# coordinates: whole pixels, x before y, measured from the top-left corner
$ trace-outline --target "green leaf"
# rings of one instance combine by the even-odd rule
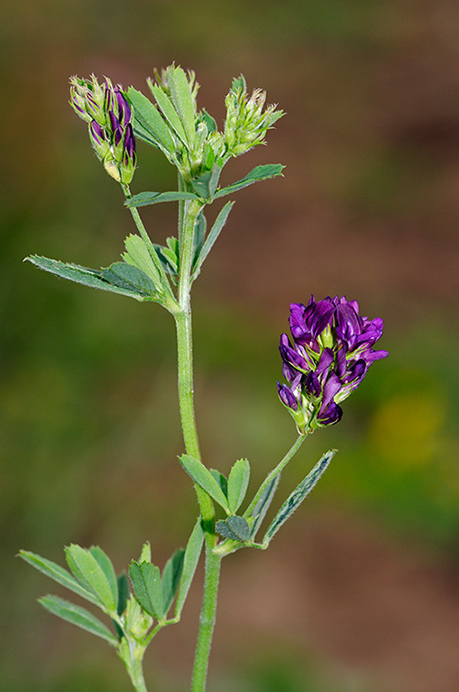
[[[158,147],[171,156],[175,155],[176,146],[170,131],[164,120],[153,103],[140,92],[130,86],[127,92],[129,100],[133,107],[134,117],[134,128],[135,134],[151,144]]]
[[[236,513],[244,499],[247,491],[250,475],[250,466],[247,459],[240,459],[233,465],[228,478],[228,501],[231,513]]]
[[[184,200],[198,200],[199,198],[197,195],[190,192],[174,191],[160,193],[158,192],[143,192],[129,198],[125,203],[129,207],[139,207],[164,202]]]
[[[135,292],[141,295],[147,295],[152,298],[157,297],[155,286],[149,276],[135,266],[124,262],[117,262],[102,270],[102,274],[103,278],[111,283],[111,284],[123,289]]]
[[[191,185],[194,191],[202,198],[207,200],[211,200],[219,195],[214,195],[217,188],[221,173],[221,166],[217,164],[214,164],[211,169],[204,172],[198,177],[191,180]]]
[[[235,202],[227,202],[218,215],[210,232],[206,239],[201,251],[195,263],[193,271],[193,280],[195,280],[200,273],[202,265],[212,248],[225,224],[231,210]]]
[[[119,575],[117,579],[118,595],[118,599],[117,612],[118,616],[122,615],[126,609],[130,594],[129,589],[129,584],[127,576],[125,572],[124,572]],[[124,633],[116,621],[112,620],[114,627],[118,637],[119,641],[121,641]]]
[[[246,81],[243,75],[242,74],[237,78],[233,78],[233,80],[231,90],[234,94],[237,94],[240,90],[244,91],[248,90],[247,89]]]
[[[70,602],[53,595],[48,595],[38,600],[40,604],[51,613],[105,640],[112,646],[117,647],[118,643],[117,639],[101,621],[91,613],[84,608],[78,606]]]
[[[178,589],[182,575],[184,562],[185,549],[179,548],[166,563],[162,576],[162,592],[164,615],[167,615]]]
[[[103,572],[109,584],[116,605],[118,608],[118,580],[112,563],[110,559],[102,549],[98,546],[90,546],[89,551],[96,560]]]
[[[228,502],[219,485],[207,467],[200,461],[188,455],[185,454],[178,458],[180,462],[186,472],[190,475],[194,482],[202,488],[206,492],[228,513],[230,513]]]
[[[215,193],[214,197],[217,198],[233,193],[258,181],[264,180],[279,176],[282,176],[282,170],[286,167],[280,164],[266,164],[257,166],[242,179],[226,187],[219,190]]]
[[[193,240],[193,263],[196,261],[202,249],[204,243],[207,227],[207,221],[202,209],[199,213],[195,224]]]
[[[165,247],[160,245],[154,244],[154,248],[164,270],[172,279],[175,285],[177,281],[179,267],[178,246],[178,242],[176,238],[167,238],[166,242],[170,247]]]
[[[162,620],[164,615],[162,591],[160,569],[156,566],[147,562],[138,563],[133,560],[129,568],[129,573],[132,583],[135,597],[146,612],[157,620]]]
[[[104,270],[97,270],[91,269],[74,264],[64,263],[60,261],[34,255],[26,258],[25,259],[42,269],[60,277],[91,287],[116,293],[134,298],[140,301],[151,300],[152,298],[150,293],[121,286],[117,284],[112,284],[108,279],[103,276]]]
[[[225,496],[226,497],[228,497],[228,481],[226,477],[222,473],[215,469],[210,469],[210,472],[219,485],[221,489]]]
[[[74,575],[88,590],[92,590],[94,594],[98,597],[100,604],[104,607],[111,613],[116,612],[117,602],[117,598],[115,598],[108,580],[103,570],[94,556],[91,552],[75,544],[72,544],[65,548],[67,562],[70,569]]]
[[[95,604],[99,605],[99,600],[92,592],[83,586],[65,569],[53,562],[29,551],[20,550],[19,556],[29,564],[61,585],[87,600]]]
[[[245,542],[250,539],[250,527],[246,519],[240,516],[232,515],[225,520],[216,521],[215,529],[222,537]]]
[[[182,577],[178,591],[177,599],[175,609],[175,616],[179,618],[191,585],[197,566],[201,552],[204,539],[204,532],[202,526],[201,518],[199,518],[191,534],[187,544],[184,557]]]
[[[151,546],[149,541],[147,541],[143,544],[140,556],[138,561],[139,563],[146,562],[151,562]]]
[[[337,450],[331,450],[324,454],[305,479],[301,482],[284,503],[269,527],[263,540],[263,544],[267,544],[290,517],[311,491],[328,466],[331,460],[335,454]]]
[[[171,101],[162,88],[158,84],[153,84],[151,80],[147,80],[148,84],[157,103],[164,116],[175,133],[186,147],[188,142],[187,136],[181,121]]]
[[[213,133],[213,132],[217,131],[218,127],[216,122],[214,118],[203,108],[200,114],[200,117],[205,124],[209,133]]]
[[[180,67],[169,69],[168,76],[168,85],[173,103],[183,125],[189,145],[193,147],[195,139],[195,122],[196,118],[195,107],[190,86],[184,70]]]
[[[178,270],[179,263],[179,259],[176,253],[169,247],[162,247],[161,250],[162,254],[171,268],[174,274],[177,274]]]
[[[139,236],[131,234],[124,240],[126,251],[123,255],[124,262],[136,267],[150,278],[154,284],[160,285],[160,277],[153,261],[149,250],[144,240]]]
[[[251,537],[254,538],[259,528],[263,521],[276,492],[280,479],[280,474],[278,474],[265,489],[250,515],[256,519],[251,526]]]

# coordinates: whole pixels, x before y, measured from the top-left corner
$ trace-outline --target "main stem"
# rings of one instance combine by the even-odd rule
[[[130,669],[128,669],[129,675],[136,691],[137,692],[148,692],[147,689],[143,673],[142,658],[143,660],[144,649],[140,649],[138,650],[134,650],[131,654]]]
[[[197,459],[201,460],[194,408],[192,326],[190,296],[194,229],[201,206],[193,201],[186,206],[179,228],[180,254],[180,267],[178,299],[180,310],[175,313],[175,318],[177,331],[179,404],[183,434],[186,452]],[[206,541],[206,556],[203,598],[192,679],[191,692],[205,692],[208,664],[216,615],[216,610],[221,558],[212,551],[216,544],[214,507],[210,498],[200,487],[195,486],[203,523]]]

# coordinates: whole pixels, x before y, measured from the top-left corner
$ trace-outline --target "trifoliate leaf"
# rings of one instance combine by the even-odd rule
[[[240,516],[233,515],[224,520],[217,521],[215,527],[217,532],[223,537],[244,542],[250,540],[250,528],[246,519]]]

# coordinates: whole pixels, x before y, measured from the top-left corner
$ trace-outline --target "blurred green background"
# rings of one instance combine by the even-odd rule
[[[243,71],[250,87],[262,87],[288,113],[269,134],[268,143],[227,166],[224,182],[235,180],[259,163],[286,163],[285,179],[265,182],[238,193],[236,207],[195,288],[196,398],[202,448],[208,464],[225,470],[241,455],[252,460],[254,486],[295,440],[293,423],[278,401],[274,383],[281,373],[277,336],[287,328],[289,302],[337,294],[359,299],[363,314],[385,317],[383,347],[392,355],[376,366],[346,405],[341,425],[315,433],[282,480],[279,502],[326,448],[341,450],[320,485],[265,554],[243,551],[225,561],[209,690],[220,692],[455,692],[459,686],[459,519],[457,318],[457,226],[459,219],[459,9],[455,0],[331,0],[177,2],[137,0],[3,0],[0,30],[2,151],[1,184],[0,490],[2,614],[1,689],[13,692],[122,692],[130,687],[121,664],[105,644],[47,614],[35,602],[54,585],[13,557],[21,546],[62,563],[64,544],[101,544],[121,571],[148,538],[159,565],[186,540],[197,512],[190,485],[174,458],[182,451],[177,405],[173,321],[161,308],[63,282],[21,262],[26,254],[36,253],[94,267],[107,266],[121,254],[123,237],[134,229],[117,185],[104,173],[90,149],[85,128],[68,106],[68,76],[96,74],[146,91],[144,78],[173,61],[196,71],[201,88],[198,101],[221,122],[230,81]],[[146,675],[152,691],[179,692],[187,689],[199,608],[199,576],[180,626],[163,631],[147,655]],[[139,164],[132,190],[168,190],[176,183],[173,169],[154,151],[139,145]],[[143,216],[156,242],[174,233],[176,210],[172,204],[146,208]]]

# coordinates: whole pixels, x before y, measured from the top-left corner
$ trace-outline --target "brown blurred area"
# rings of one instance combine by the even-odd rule
[[[65,283],[21,263],[24,255],[36,253],[93,267],[106,266],[121,254],[123,237],[133,230],[116,184],[106,176],[89,148],[85,128],[68,106],[68,76],[96,74],[147,92],[145,78],[173,61],[196,71],[200,103],[222,124],[225,96],[233,77],[243,73],[250,87],[263,87],[287,114],[268,135],[268,143],[226,166],[223,183],[239,179],[258,163],[285,163],[285,177],[244,189],[195,287],[196,397],[202,447],[207,463],[226,472],[236,458],[247,455],[253,467],[253,487],[294,441],[293,425],[276,399],[275,380],[281,375],[276,340],[287,325],[289,303],[338,294],[359,300],[363,314],[384,317],[388,360],[377,363],[347,406],[341,425],[317,433],[282,480],[279,503],[327,448],[341,449],[322,482],[265,553],[243,551],[225,560],[209,692],[456,692],[459,688],[459,489],[457,415],[459,404],[457,337],[459,182],[459,5],[453,0],[348,0],[195,2],[78,0],[5,0],[0,28],[2,153],[1,186],[2,275],[0,357],[0,520],[2,527],[3,690],[119,692],[130,688],[121,664],[106,646],[39,609],[34,600],[54,586],[12,557],[22,546],[63,564],[63,545],[100,543],[121,571],[149,539],[159,565],[187,538],[197,513],[192,492],[174,459],[182,451],[175,388],[175,346],[171,320],[157,308]],[[187,690],[202,586],[198,575],[181,624],[161,632],[147,655],[147,679],[152,690]],[[159,154],[140,145],[133,191],[174,189],[175,175]],[[146,208],[143,217],[156,243],[175,233],[176,208],[167,204]]]

